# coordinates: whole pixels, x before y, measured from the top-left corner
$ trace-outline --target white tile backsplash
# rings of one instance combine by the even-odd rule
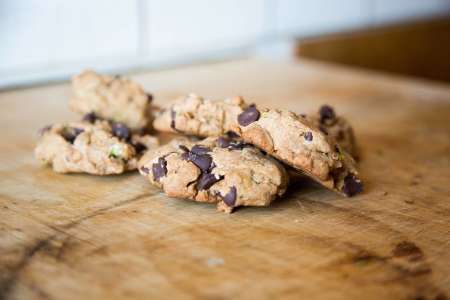
[[[151,0],[148,6],[148,28],[149,54],[151,60],[157,60],[161,57],[174,57],[209,52],[226,48],[230,48],[254,42],[263,35],[264,0],[216,0],[212,1],[206,0],[179,1],[175,0]]]
[[[299,35],[301,36],[331,32],[335,32],[351,28],[368,26],[369,22],[369,18],[370,14],[367,10],[367,0],[347,0],[343,1],[333,0],[323,0],[319,1],[309,0],[302,1],[290,0],[277,0],[275,8],[276,32],[286,35],[287,34]]]
[[[58,64],[68,62],[76,62],[91,59],[130,55],[134,56],[137,52],[138,30],[138,23],[136,19],[137,9],[137,1],[121,0],[116,1],[100,0],[93,1],[89,0],[66,1],[50,0],[43,1],[33,0],[1,0],[0,5],[0,71],[34,67],[43,68],[51,68]]]
[[[221,57],[247,52],[271,41],[333,32],[419,17],[450,13],[450,0],[266,0],[114,0],[81,0],[73,1],[51,0],[0,0],[0,88],[15,85],[67,77],[78,70],[89,66],[104,71],[113,71],[121,69],[183,63],[208,57]]]

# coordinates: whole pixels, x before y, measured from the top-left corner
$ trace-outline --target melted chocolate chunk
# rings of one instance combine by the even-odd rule
[[[112,126],[112,131],[113,135],[121,139],[128,140],[130,137],[130,131],[127,126],[126,126],[122,123],[113,123]]]
[[[227,137],[232,139],[234,138],[238,138],[240,137],[236,132],[232,131],[228,131],[225,133]]]
[[[177,130],[175,126],[175,121],[176,113],[172,108],[171,113],[171,122],[170,127],[176,131]]]
[[[352,174],[348,174],[344,179],[344,185],[342,190],[344,194],[350,197],[362,192],[363,188],[362,182]]]
[[[184,153],[181,154],[181,156],[184,160],[188,160],[189,159],[189,155],[190,151],[187,147],[183,145],[179,145],[179,147]]]
[[[327,120],[334,120],[336,116],[335,115],[334,109],[331,106],[327,105],[323,105],[320,109],[319,111],[320,115],[320,123],[324,123]]]
[[[147,149],[147,146],[142,143],[138,142],[132,144],[135,149],[135,150],[137,154],[141,153]]]
[[[236,141],[228,139],[224,137],[219,137],[217,141],[217,145],[222,148],[227,148],[233,150],[241,150],[246,147],[250,147],[251,145],[240,141]]]
[[[195,154],[200,155],[207,154],[205,153],[212,151],[208,148],[203,146],[198,145],[194,145],[191,150],[191,152]]]
[[[222,148],[227,148],[230,144],[230,140],[226,138],[222,137],[219,137],[217,141],[218,146]]]
[[[247,126],[252,123],[258,120],[260,116],[260,112],[256,109],[255,105],[250,105],[249,107],[240,114],[238,116],[238,123],[242,126]]]
[[[194,153],[191,152],[190,151],[188,160],[192,162],[193,163],[204,172],[206,172],[210,169],[212,162],[212,157],[209,155],[208,154],[198,155]]]
[[[205,154],[210,151],[210,149],[202,146],[196,145],[190,151],[186,146],[182,145],[181,145],[178,147],[184,151],[184,153],[180,155],[183,159],[189,161],[193,163],[204,172],[206,172],[211,169],[212,163],[212,158],[209,154]]]
[[[236,187],[232,186],[229,191],[223,198],[224,203],[228,206],[230,207],[234,207],[236,201],[237,195]]]
[[[153,177],[155,181],[159,182],[160,178],[165,176],[167,173],[167,162],[163,157],[159,157],[157,163],[152,164],[152,169]]]
[[[84,131],[84,129],[69,127],[65,127],[61,133],[62,137],[67,141],[72,144],[74,143],[74,141],[78,135]]]
[[[189,149],[184,145],[179,145],[179,148],[185,152],[189,152]]]
[[[146,93],[147,99],[148,102],[152,102],[153,98],[153,95],[150,93]]]
[[[218,178],[214,177],[216,176],[210,173],[202,173],[199,178],[198,180],[197,187],[198,190],[204,190],[209,189],[212,185],[221,180],[225,177],[221,176]]]
[[[313,137],[312,132],[306,132],[304,135],[304,139],[307,141],[312,141],[313,139]]]
[[[94,112],[90,112],[92,113],[85,114],[82,119],[84,121],[88,122],[92,124],[97,120],[97,117],[95,113]]]
[[[145,167],[141,167],[140,169],[142,173],[147,174],[151,173],[150,172],[149,168]]]

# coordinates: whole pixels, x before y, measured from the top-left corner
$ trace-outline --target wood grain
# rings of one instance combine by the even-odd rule
[[[67,84],[0,93],[0,122],[2,133],[0,164],[0,299],[281,299],[447,299],[450,291],[450,86],[347,69],[307,61],[281,62],[247,60],[133,75],[133,77],[154,93],[157,103],[163,103],[178,95],[193,91],[213,98],[239,94],[259,104],[283,107],[298,112],[311,112],[324,102],[333,105],[354,124],[362,153],[361,172],[366,184],[366,192],[354,198],[343,198],[310,182],[298,182],[291,186],[286,197],[267,208],[243,208],[230,215],[215,212],[215,206],[167,198],[136,173],[107,177],[56,174],[38,164],[32,155],[37,129],[48,123],[78,118],[67,110],[67,100],[70,90]]]

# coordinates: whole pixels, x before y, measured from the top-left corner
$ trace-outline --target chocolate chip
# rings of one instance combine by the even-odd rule
[[[149,174],[150,171],[149,168],[145,167],[141,167],[140,169],[142,173],[147,174]]]
[[[190,151],[187,147],[183,145],[179,145],[179,148],[184,152],[181,155],[181,157],[185,160],[189,160],[189,155]]]
[[[229,149],[236,150],[241,150],[247,147],[251,147],[251,145],[247,143],[235,141],[232,141],[230,144]]]
[[[179,133],[183,133],[184,132],[176,128],[176,124],[175,120],[176,116],[176,112],[172,109],[171,110],[171,120],[170,127],[175,131]]]
[[[320,125],[319,127],[320,131],[326,135],[328,135],[328,131],[327,130],[324,126]]]
[[[323,123],[327,120],[334,120],[336,116],[335,115],[334,109],[330,106],[328,105],[324,105],[320,108],[319,112],[320,116],[320,122]]]
[[[236,141],[223,137],[219,137],[217,141],[217,145],[222,148],[227,148],[233,150],[241,150],[246,147],[250,147],[251,145],[240,141]]]
[[[147,99],[148,102],[152,102],[153,98],[153,95],[150,93],[146,93]]]
[[[226,134],[226,136],[232,139],[234,138],[238,138],[240,137],[236,132],[232,131],[228,131],[224,134]]]
[[[121,139],[128,140],[130,137],[130,131],[127,126],[126,126],[122,123],[113,123],[112,126],[112,131],[113,135]]]
[[[90,112],[92,113],[89,113],[85,115],[84,116],[82,120],[85,121],[86,121],[92,124],[97,120],[97,117],[95,113],[94,112]]]
[[[179,148],[183,150],[185,152],[180,156],[184,159],[193,163],[204,172],[206,172],[211,169],[212,163],[212,157],[208,154],[205,153],[210,152],[209,148],[197,145],[193,146],[192,150],[189,150],[186,146],[182,145],[179,145]]]
[[[146,150],[147,148],[147,146],[140,142],[137,142],[132,144],[135,149],[136,153],[138,154]]]
[[[301,114],[299,115],[303,118],[306,118],[306,114]]]
[[[61,133],[62,137],[67,141],[72,144],[78,135],[84,131],[85,130],[77,128],[69,127],[65,127]]]
[[[237,196],[236,189],[234,186],[232,186],[229,191],[223,198],[224,203],[228,206],[230,207],[234,207],[236,200]]]
[[[222,137],[219,137],[217,141],[218,146],[222,148],[227,148],[229,146],[230,142],[230,140],[226,138]]]
[[[221,176],[218,178],[216,178],[214,174],[208,173],[202,173],[199,178],[198,180],[197,187],[198,190],[204,190],[209,189],[212,185],[221,180],[225,177]]]
[[[238,123],[242,126],[246,126],[258,120],[260,116],[260,112],[256,109],[255,105],[250,105],[249,107],[240,114],[238,116]]]
[[[342,190],[344,194],[350,197],[362,192],[363,188],[362,182],[352,174],[348,174],[344,179],[344,185]]]
[[[185,152],[189,152],[189,150],[186,146],[182,145],[179,145],[179,148]]]
[[[205,153],[212,151],[208,148],[203,146],[198,145],[194,145],[191,150],[191,152],[195,154],[200,155],[207,154]]]
[[[304,139],[307,141],[312,141],[313,139],[313,137],[312,132],[306,132],[304,135]]]
[[[206,172],[210,169],[212,162],[212,157],[209,155],[208,154],[198,155],[194,153],[191,152],[190,151],[188,160],[192,162],[193,163],[204,172]]]
[[[171,122],[170,127],[176,131],[175,122],[176,113],[172,108],[171,113]]]
[[[152,169],[153,177],[155,181],[159,182],[160,178],[165,176],[167,173],[167,164],[166,160],[162,157],[159,157],[157,163],[152,164]]]

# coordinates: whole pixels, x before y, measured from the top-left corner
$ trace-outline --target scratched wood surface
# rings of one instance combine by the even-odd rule
[[[0,299],[367,299],[447,299],[450,294],[450,86],[347,69],[307,61],[279,62],[244,60],[133,75],[133,77],[154,93],[157,103],[168,101],[178,95],[193,91],[214,98],[238,94],[260,104],[286,108],[298,112],[312,112],[322,103],[330,103],[354,124],[361,151],[360,171],[366,184],[366,192],[349,200],[304,180],[291,186],[286,197],[267,208],[243,208],[229,215],[216,212],[214,205],[202,204],[168,198],[152,187],[137,173],[107,177],[57,174],[37,163],[32,155],[37,129],[49,123],[78,118],[66,108],[70,90],[68,83],[0,93]]]

